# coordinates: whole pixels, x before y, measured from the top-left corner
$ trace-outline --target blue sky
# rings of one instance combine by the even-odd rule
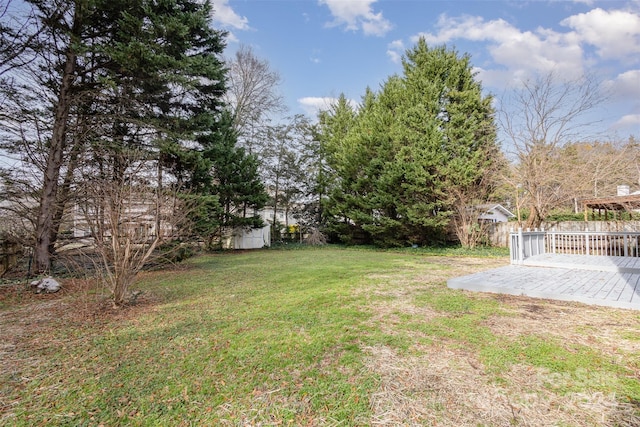
[[[595,75],[610,95],[609,101],[593,114],[600,119],[598,132],[610,139],[640,136],[640,1],[551,0],[547,1],[444,1],[422,0],[213,0],[215,26],[229,31],[227,56],[241,45],[250,46],[258,57],[268,61],[272,69],[280,74],[282,83],[279,89],[288,106],[290,114],[303,113],[313,117],[318,108],[324,108],[341,93],[358,103],[368,86],[376,91],[389,75],[402,72],[400,58],[422,35],[431,46],[445,44],[471,56],[471,60],[486,91],[496,95],[508,93],[521,80],[552,71],[568,76],[577,76],[587,72]]]

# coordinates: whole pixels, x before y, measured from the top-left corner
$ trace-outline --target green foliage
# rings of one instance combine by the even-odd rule
[[[183,205],[183,209],[189,213],[179,225],[187,237],[194,240],[204,240],[208,248],[212,245],[212,239],[220,226],[220,218],[222,214],[218,196],[194,193],[196,194],[184,194],[180,195],[180,199]]]
[[[545,218],[546,223],[547,222],[574,221],[584,221],[584,213],[564,212],[553,212]],[[527,218],[523,216],[523,220]]]
[[[218,197],[220,206],[218,210],[217,221],[220,227],[236,227],[240,226],[259,227],[263,225],[261,219],[247,214],[263,208],[267,202],[268,198],[258,173],[258,162],[255,156],[247,153],[243,148],[237,146],[237,134],[233,127],[233,119],[229,113],[225,112],[216,127],[215,131],[200,138],[203,149],[202,155],[211,165],[205,186],[205,191]]]
[[[153,266],[156,268],[162,266],[166,267],[169,264],[180,263],[192,257],[196,254],[196,249],[192,244],[183,242],[178,240],[170,241],[164,243],[157,248],[158,255],[154,261]]]
[[[331,111],[321,113],[319,133],[336,180],[325,206],[333,219],[329,229],[346,242],[367,242],[382,246],[404,246],[409,243],[423,244],[442,241],[455,201],[483,182],[499,156],[490,97],[484,97],[479,83],[475,81],[468,56],[459,57],[457,52],[441,48],[429,48],[422,39],[412,50],[407,51],[403,76],[391,76],[377,93],[368,90],[358,111],[353,111],[343,98]]]
[[[594,214],[588,213],[588,221],[614,221],[612,220],[622,221],[626,220],[635,221],[640,220],[640,214],[633,212],[622,211],[620,212],[608,212],[602,215]],[[576,213],[572,211],[555,210],[545,217],[545,222],[577,221],[584,222],[584,212]],[[529,216],[523,214],[521,218],[525,219]]]

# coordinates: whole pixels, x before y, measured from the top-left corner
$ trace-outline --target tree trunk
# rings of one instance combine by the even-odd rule
[[[83,146],[82,141],[77,137],[74,142],[69,155],[69,159],[67,163],[67,169],[64,177],[58,189],[57,201],[53,217],[53,223],[50,232],[49,251],[50,255],[54,253],[54,246],[57,240],[65,211],[65,205],[69,202],[71,194],[71,187],[74,180],[74,172],[78,165],[79,156]],[[82,135],[84,132],[80,132]]]
[[[277,210],[278,206],[279,186],[279,180],[277,176],[276,179],[274,193],[273,211],[272,228],[271,233],[274,240],[279,237],[279,230],[277,230]]]
[[[43,184],[38,215],[36,225],[36,241],[34,251],[36,272],[44,272],[50,268],[51,260],[52,231],[54,227],[56,213],[57,209],[58,183],[66,142],[66,138],[76,60],[76,55],[71,45],[67,49],[66,56],[57,104],[55,106],[55,114],[52,135],[46,161],[43,179]]]
[[[164,190],[163,187],[163,178],[162,153],[159,153],[159,156],[157,168],[157,187],[156,210],[155,233],[155,237],[157,238],[161,237],[162,217],[161,218],[163,208],[162,205],[162,199]]]

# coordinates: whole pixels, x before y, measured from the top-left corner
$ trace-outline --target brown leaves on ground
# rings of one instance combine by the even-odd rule
[[[91,339],[92,332],[97,333],[103,328],[134,318],[154,306],[155,298],[150,295],[143,294],[136,300],[136,304],[120,309],[113,309],[107,291],[99,286],[94,279],[59,279],[62,287],[59,292],[51,294],[36,294],[27,282],[17,282],[0,286],[0,307],[7,306],[12,308],[0,310],[0,383],[5,379],[14,379],[13,384],[18,386],[22,370],[40,363],[40,355],[45,354],[52,349],[59,349],[75,345],[81,340]],[[62,333],[74,328],[81,329],[87,333],[69,335]],[[0,401],[0,414],[5,408],[6,402]]]

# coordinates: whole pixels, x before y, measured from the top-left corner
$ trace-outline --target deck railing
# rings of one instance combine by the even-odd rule
[[[613,256],[636,257],[640,256],[640,232],[554,232],[547,232],[546,245],[546,252],[553,253],[606,256]]]
[[[544,230],[540,231],[536,230],[532,231],[524,231],[520,229],[516,232],[510,232],[510,249],[511,263],[518,263],[529,257],[540,254],[545,253],[545,234]]]
[[[511,231],[510,236],[510,251],[512,263],[520,263],[528,257],[545,253],[606,256],[640,257],[640,232],[592,232],[588,231],[578,232],[562,232],[538,230],[530,231],[524,231],[520,228],[517,232]]]

